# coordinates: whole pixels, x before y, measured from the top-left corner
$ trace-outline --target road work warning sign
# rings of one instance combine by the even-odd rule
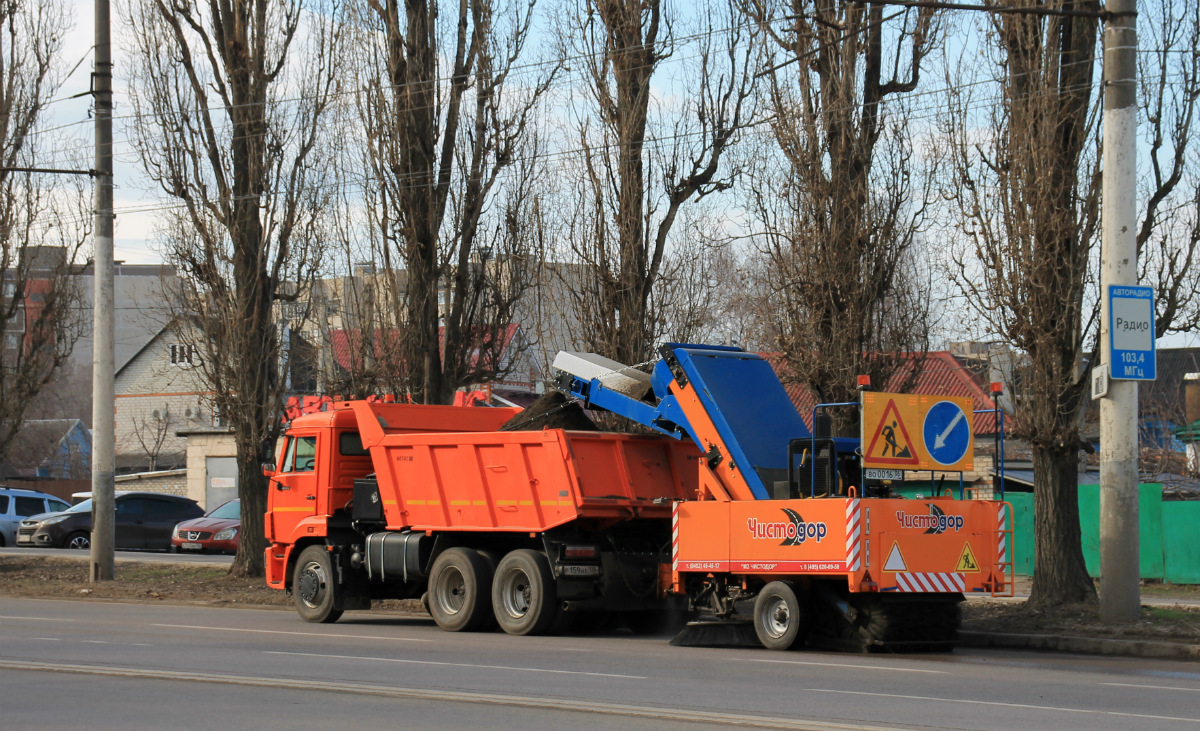
[[[899,468],[915,470],[937,470],[964,471],[973,469],[973,401],[968,398],[869,392],[863,394],[862,426],[863,462],[863,468]]]
[[[969,543],[966,543],[963,550],[957,565],[954,571],[967,573],[974,572],[979,572],[980,568]]]
[[[920,464],[917,446],[911,436],[904,416],[897,402],[901,401],[903,406],[910,407],[907,403],[912,397],[889,394],[868,394],[864,396],[891,396],[884,400],[881,413],[875,417],[864,401],[864,425],[873,425],[864,441],[870,445],[864,452],[863,465],[871,467],[908,467],[915,470]]]

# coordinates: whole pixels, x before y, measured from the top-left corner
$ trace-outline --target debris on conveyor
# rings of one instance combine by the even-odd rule
[[[500,431],[537,431],[545,428],[584,431],[599,431],[598,427],[586,414],[577,401],[569,400],[562,392],[551,390],[500,427]]]

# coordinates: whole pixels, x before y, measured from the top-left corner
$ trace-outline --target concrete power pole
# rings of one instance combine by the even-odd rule
[[[1136,28],[1136,0],[1110,0],[1105,5],[1110,14],[1104,28],[1104,79],[1101,278],[1102,302],[1101,334],[1103,359],[1110,369],[1115,368],[1111,345],[1108,285],[1135,285],[1137,281],[1136,218],[1137,41]],[[1131,621],[1138,617],[1140,601],[1139,523],[1138,510],[1138,382],[1134,380],[1112,380],[1106,397],[1100,399],[1100,615],[1105,622]]]
[[[91,536],[90,581],[113,580],[115,573],[115,483],[114,302],[112,76],[109,0],[95,0],[95,66],[93,77],[95,116],[95,193],[94,302],[93,399],[92,483],[93,507],[93,528]]]

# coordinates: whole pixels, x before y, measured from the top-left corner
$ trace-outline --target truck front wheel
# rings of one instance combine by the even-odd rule
[[[302,551],[296,563],[292,587],[298,613],[306,621],[316,623],[329,623],[336,622],[344,612],[339,608],[342,588],[336,580],[329,551],[322,545],[312,545]]]
[[[518,549],[507,554],[497,568],[492,590],[492,605],[498,623],[506,633],[514,635],[543,634],[554,621],[557,611],[557,594],[555,581],[548,560],[544,554],[530,549]]]
[[[774,581],[767,584],[759,594],[754,607],[754,626],[759,640],[765,648],[775,650],[787,650],[796,645],[801,636],[801,630],[804,624],[801,604],[798,598],[793,584],[785,581]]]
[[[489,602],[492,586],[492,568],[476,551],[462,548],[451,548],[440,554],[431,569],[428,595],[429,610],[438,626],[447,631],[473,631],[482,627],[488,618],[491,608]]]

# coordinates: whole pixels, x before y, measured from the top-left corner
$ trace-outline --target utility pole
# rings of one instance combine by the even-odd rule
[[[112,78],[112,68],[109,0],[95,0],[95,66],[92,78],[95,118],[95,197],[94,296],[92,506],[93,526],[91,537],[90,581],[94,582],[114,579],[115,573],[115,482],[114,303]]]
[[[1136,87],[1137,63],[1136,0],[1109,0],[1103,38],[1104,72],[1101,272],[1102,305],[1101,332],[1103,361],[1114,374],[1108,285],[1137,285],[1136,214],[1136,132],[1137,124]],[[1111,380],[1106,397],[1100,399],[1100,609],[1103,622],[1131,621],[1138,617],[1140,601],[1139,523],[1138,510],[1138,382],[1134,380]],[[1153,304],[1150,321],[1153,329]]]

